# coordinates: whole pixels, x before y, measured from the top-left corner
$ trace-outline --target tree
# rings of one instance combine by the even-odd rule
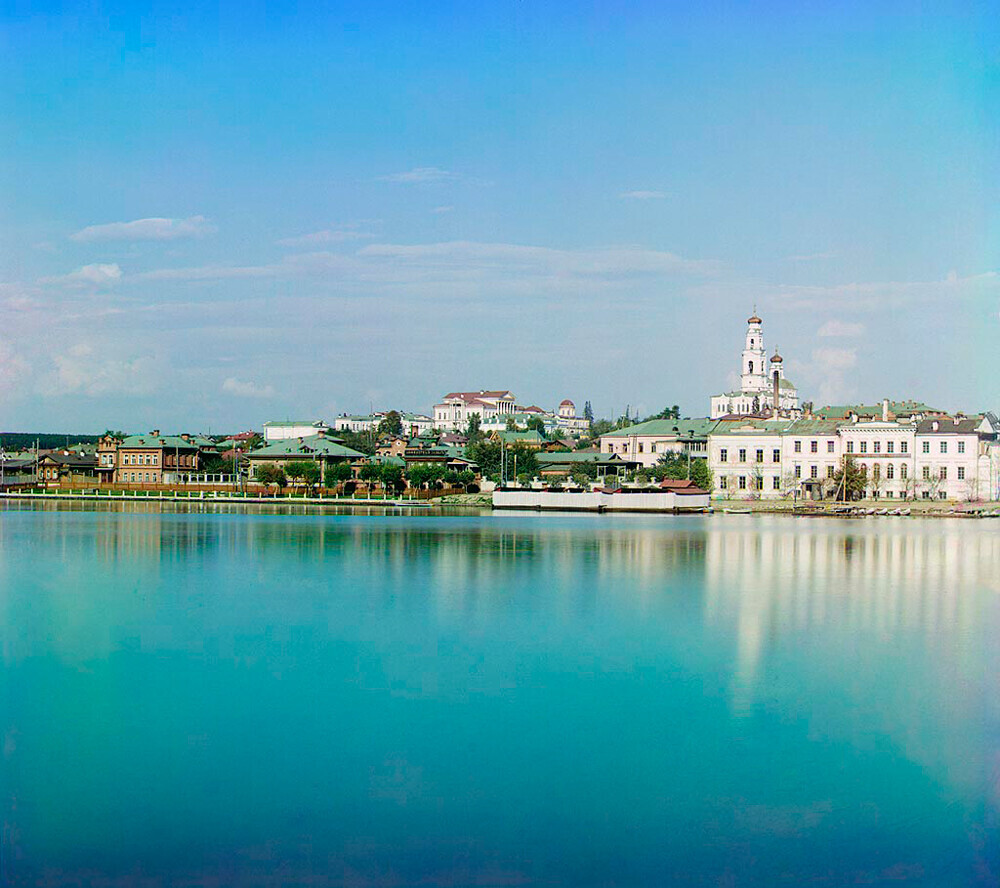
[[[481,430],[481,418],[479,412],[474,412],[469,417],[466,432],[466,436],[469,442],[479,441],[483,438],[483,434]]]
[[[679,405],[673,405],[669,407],[666,407],[657,414],[653,416],[649,417],[649,419],[680,419]]]
[[[288,477],[296,480],[296,481],[310,486],[319,482],[320,478],[320,468],[315,462],[307,461],[296,461],[288,463],[285,467],[285,472]]]
[[[233,461],[225,459],[219,456],[214,456],[207,459],[200,467],[200,471],[207,474],[231,474],[233,469]]]
[[[583,418],[587,420],[588,422],[593,423],[594,419],[593,409],[592,408],[591,403],[588,399],[584,404]]]
[[[663,477],[678,480],[690,479],[698,487],[709,492],[713,490],[713,476],[706,460],[701,458],[691,458],[684,454],[666,453],[656,463],[657,470],[661,472]]]
[[[381,466],[377,463],[373,463],[369,462],[362,466],[359,473],[360,479],[366,482],[370,488],[372,484],[380,479],[381,475]]]
[[[468,492],[469,486],[475,483],[475,473],[472,471],[467,469],[458,473],[458,482],[465,487]]]
[[[379,423],[376,430],[376,434],[380,437],[385,436],[399,437],[403,435],[403,428],[401,416],[396,410],[390,410]]]
[[[494,441],[482,440],[476,443],[470,443],[466,448],[467,457],[477,464],[483,477],[489,477],[499,473],[501,460],[501,445]]]
[[[840,501],[851,501],[858,500],[864,497],[868,482],[866,469],[857,463],[853,456],[843,455],[840,466],[834,475],[836,499]]]
[[[353,470],[349,462],[337,462],[328,465],[326,470],[324,483],[326,487],[332,488],[353,478]]]
[[[537,431],[542,438],[546,438],[546,429],[544,421],[541,417],[536,416],[528,419],[526,423],[526,427],[528,431],[532,430]]]
[[[255,476],[258,481],[266,485],[274,484],[280,488],[286,486],[287,481],[285,473],[279,466],[271,465],[259,465],[255,471]]]
[[[386,490],[401,490],[405,488],[405,484],[403,480],[403,469],[398,465],[391,463],[387,463],[380,466],[379,479]]]
[[[337,437],[341,439],[345,446],[362,453],[369,455],[374,454],[375,447],[371,434],[355,432],[349,430],[337,431]]]
[[[535,450],[527,445],[519,442],[514,444],[508,455],[508,474],[513,476],[515,465],[518,474],[523,472],[533,476],[538,473],[538,462]]]
[[[516,420],[513,414],[507,416],[506,423],[506,431],[520,431]]]
[[[604,419],[596,420],[591,422],[591,437],[596,438],[615,430],[616,427],[610,420]]]

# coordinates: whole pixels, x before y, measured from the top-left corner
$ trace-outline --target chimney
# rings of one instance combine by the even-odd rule
[[[151,434],[152,437],[158,437],[160,436],[160,432],[158,429],[154,429]]]
[[[884,398],[882,404],[882,422],[888,422],[889,416],[889,402],[887,398]]]
[[[773,373],[773,404],[774,414],[777,416],[780,404],[779,397],[779,375],[776,369]]]
[[[936,432],[937,431],[939,430],[939,422],[935,419],[932,423],[932,430]]]

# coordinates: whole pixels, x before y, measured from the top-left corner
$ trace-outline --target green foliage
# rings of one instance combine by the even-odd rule
[[[833,476],[836,500],[847,501],[863,499],[868,483],[867,471],[864,466],[858,464],[853,457],[845,455],[842,459],[840,466]]]
[[[484,436],[481,430],[481,418],[478,412],[470,415],[465,433],[469,443],[478,442],[482,440]]]
[[[403,480],[403,468],[397,465],[388,463],[380,467],[379,479],[385,489],[402,490],[406,486]]]
[[[590,400],[587,400],[584,405],[583,418],[587,420],[592,424],[594,420],[594,415]]]
[[[508,455],[508,475],[513,476],[515,468],[518,474],[525,473],[534,476],[538,474],[538,462],[535,450],[524,443],[516,443],[511,449]]]
[[[663,455],[656,464],[655,468],[662,477],[680,480],[689,479],[702,489],[711,492],[713,485],[713,478],[712,473],[705,459],[695,458],[689,458],[685,455],[668,453]]]
[[[218,456],[211,456],[199,467],[199,471],[208,474],[232,474],[234,466],[232,459],[224,459]]]
[[[317,484],[320,479],[320,467],[315,462],[302,460],[304,461],[296,461],[286,464],[284,472],[287,476],[299,483],[310,485]]]
[[[574,482],[581,487],[588,488],[593,479],[585,472],[579,469],[575,469],[572,473],[571,477]]]
[[[284,487],[287,483],[287,479],[285,473],[279,466],[271,465],[261,465],[256,468],[255,473],[256,480],[267,485],[275,484],[279,487]]]
[[[543,439],[547,437],[546,427],[543,418],[535,416],[528,419],[526,425],[527,430],[531,431],[533,430],[538,432]]]
[[[376,432],[379,437],[386,436],[391,436],[400,437],[403,433],[403,428],[401,416],[396,410],[390,410],[379,423],[377,427]]]
[[[673,405],[669,407],[666,407],[658,413],[647,418],[648,420],[657,419],[671,419],[680,420],[680,411],[678,405]]]
[[[420,488],[434,483],[444,478],[447,471],[446,467],[440,463],[434,464],[422,464],[418,463],[413,465],[407,469],[406,475],[412,487]]]
[[[506,431],[520,431],[518,426],[515,418],[513,415],[509,415],[506,420]]]
[[[360,470],[359,475],[360,479],[370,484],[379,480],[381,476],[381,465],[374,463],[366,463]]]
[[[353,470],[349,462],[337,462],[327,466],[325,477],[325,486],[332,488],[339,484],[350,480],[353,476]]]
[[[336,433],[336,437],[342,440],[345,446],[367,455],[372,455],[375,451],[375,443],[373,434],[365,432],[356,432],[345,430]]]
[[[470,470],[462,470],[458,475],[458,483],[468,488],[468,486],[474,483],[476,477],[474,472]]]
[[[614,430],[618,427],[608,419],[601,419],[600,420],[596,420],[591,423],[591,434],[592,438],[597,438]]]
[[[500,472],[501,452],[501,446],[498,442],[489,440],[481,440],[475,443],[470,442],[466,448],[467,457],[479,466],[481,473],[484,477],[491,477]],[[520,462],[517,469],[521,469]]]

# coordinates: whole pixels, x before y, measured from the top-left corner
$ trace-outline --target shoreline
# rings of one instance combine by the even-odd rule
[[[202,492],[198,494],[137,493],[109,495],[69,491],[44,492],[30,491],[1,491],[0,501],[111,504],[169,503],[185,505],[270,506],[297,506],[318,511],[328,508],[345,509],[386,508],[426,514],[444,510],[465,509],[476,512],[488,511],[502,513],[529,512],[539,514],[537,509],[498,508],[493,505],[490,496],[481,494],[449,495],[434,499],[313,497],[252,496]],[[777,516],[853,519],[872,517],[949,518],[973,519],[1000,518],[1000,503],[981,504],[932,501],[900,501],[891,505],[884,501],[863,501],[855,503],[805,504],[780,501],[716,500],[707,509],[675,513],[679,515]],[[547,510],[545,514],[578,515],[592,510]],[[673,512],[626,512],[621,514],[661,514],[675,516]],[[887,513],[904,509],[909,513],[904,515]],[[619,514],[614,512],[592,512],[596,514]]]

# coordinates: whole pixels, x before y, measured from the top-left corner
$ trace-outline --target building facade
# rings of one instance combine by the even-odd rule
[[[329,427],[323,421],[270,421],[264,423],[264,438],[267,442],[311,436],[329,431]]]
[[[758,415],[766,413],[774,415],[797,415],[799,411],[798,393],[794,385],[785,377],[783,358],[776,352],[769,359],[765,350],[761,318],[755,312],[747,321],[744,347],[740,360],[740,389],[712,396],[710,404],[710,417],[717,418],[728,415]]]
[[[621,429],[601,436],[599,443],[600,452],[604,454],[615,454],[623,459],[634,461],[647,468],[653,466],[665,455],[678,455],[707,460],[709,435],[720,423],[716,420],[705,419],[683,420],[665,419],[661,420],[651,420]]]
[[[434,406],[434,427],[443,430],[461,430],[466,428],[472,415],[477,414],[482,422],[499,417],[503,419],[507,416],[518,412],[515,396],[509,391],[491,390],[481,390],[477,392],[452,392],[445,395],[440,403]]]

